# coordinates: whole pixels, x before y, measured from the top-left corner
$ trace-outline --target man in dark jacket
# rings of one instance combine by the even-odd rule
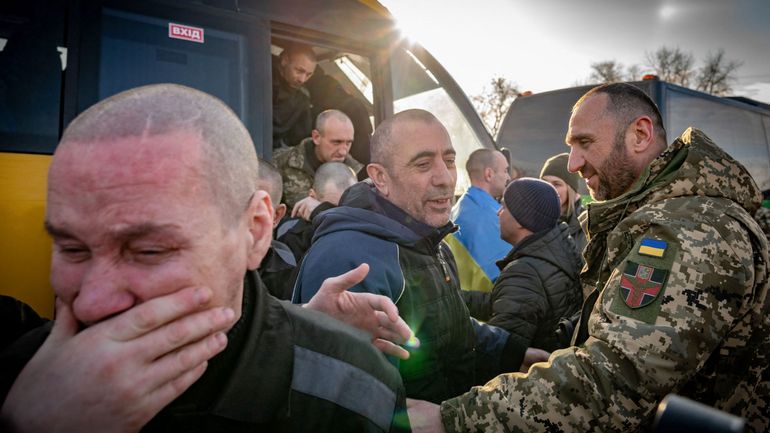
[[[312,48],[304,44],[294,43],[284,49],[278,58],[273,58],[272,67],[273,137],[273,149],[295,146],[303,139],[310,135],[312,128],[312,114],[311,109],[310,94],[305,85],[316,69],[317,61],[315,54]]]
[[[580,259],[566,224],[559,224],[560,206],[559,197],[554,188],[547,182],[531,178],[520,178],[510,183],[504,192],[504,204],[498,212],[500,223],[500,237],[514,246],[504,259],[497,262],[501,272],[491,292],[463,292],[472,315],[478,319],[507,330],[522,340],[522,347],[529,346],[551,351],[561,348],[557,341],[555,332],[560,319],[571,316],[578,311],[582,301],[582,295],[579,277]]]
[[[454,259],[442,238],[455,229],[449,218],[456,179],[455,152],[446,129],[433,115],[423,110],[406,110],[383,122],[376,130],[371,141],[372,163],[366,167],[372,183],[360,182],[346,191],[339,207],[328,211],[316,218],[317,229],[313,244],[303,260],[293,296],[293,302],[306,302],[315,292],[315,285],[328,277],[366,262],[372,266],[368,277],[350,290],[382,294],[396,302],[402,317],[414,330],[422,345],[420,349],[413,351],[409,360],[399,362],[399,369],[409,396],[434,401],[461,393],[486,378],[475,378],[476,351],[494,354],[480,368],[502,371],[519,369],[523,359],[506,356],[509,352],[524,353],[509,346],[515,342],[503,329],[497,333],[472,321],[461,297]],[[480,341],[488,343],[481,348]]]
[[[325,431],[386,432],[407,429],[403,386],[397,372],[369,342],[370,337],[324,315],[284,303],[268,295],[255,272],[271,242],[272,208],[268,193],[257,188],[258,160],[249,134],[233,112],[213,96],[182,86],[163,84],[137,88],[113,96],[82,113],[67,128],[53,158],[48,179],[46,226],[54,241],[50,282],[58,299],[54,326],[35,329],[0,353],[0,385],[15,377],[11,390],[0,388],[3,401],[0,423],[3,431],[140,431]],[[341,305],[346,322],[357,311],[356,304],[376,305],[386,298],[343,292],[325,305]],[[393,322],[372,312],[368,320],[382,326]],[[392,307],[389,317],[397,322],[397,312]]]

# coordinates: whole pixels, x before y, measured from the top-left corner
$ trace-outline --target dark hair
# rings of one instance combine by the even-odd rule
[[[661,114],[657,106],[654,102],[644,91],[633,85],[625,83],[610,83],[595,87],[583,95],[575,104],[572,109],[573,114],[579,108],[586,99],[597,94],[606,94],[608,98],[606,108],[606,112],[613,115],[618,123],[618,129],[624,128],[637,118],[641,116],[647,116],[651,118],[658,138],[665,146],[666,142],[666,132],[663,123]]]
[[[289,44],[281,53],[281,57],[285,56],[290,59],[299,54],[306,56],[309,59],[314,62],[317,62],[317,57],[313,49],[308,45],[301,43],[296,42]]]

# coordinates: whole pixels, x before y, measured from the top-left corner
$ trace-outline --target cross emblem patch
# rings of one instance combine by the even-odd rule
[[[643,307],[650,304],[657,298],[660,293],[667,274],[666,270],[660,269],[647,265],[643,265],[628,261],[620,281],[620,295],[627,306],[634,309]]]

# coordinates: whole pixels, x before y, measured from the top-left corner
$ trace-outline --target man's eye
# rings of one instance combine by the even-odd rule
[[[447,166],[447,167],[451,168],[455,167],[455,165],[456,163],[454,158],[450,159],[447,159],[445,162]]]
[[[69,260],[75,261],[79,261],[86,260],[90,255],[90,251],[86,247],[80,246],[58,246],[58,252]]]

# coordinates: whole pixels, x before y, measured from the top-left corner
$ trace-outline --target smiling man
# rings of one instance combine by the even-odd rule
[[[580,276],[586,297],[572,347],[555,352],[547,363],[535,364],[526,375],[509,373],[438,406],[414,401],[409,410],[417,431],[510,431],[514,432],[593,431],[632,432],[649,431],[657,403],[669,393],[676,393],[747,419],[747,431],[762,432],[770,428],[768,405],[770,401],[770,315],[767,241],[751,215],[759,206],[760,192],[747,170],[699,131],[690,128],[667,147],[659,110],[645,93],[630,84],[618,83],[596,87],[579,99],[573,110],[566,141],[570,148],[569,170],[581,172],[597,202],[589,204],[585,220],[589,242],[584,252],[586,263]]]
[[[362,263],[370,263],[371,271],[365,280],[350,290],[386,295],[396,302],[402,317],[414,330],[422,345],[420,349],[413,351],[409,360],[399,362],[399,369],[409,396],[437,402],[465,391],[476,383],[475,374],[477,335],[488,335],[489,328],[478,326],[472,321],[461,297],[455,263],[443,238],[456,228],[449,220],[456,178],[455,153],[447,130],[433,115],[423,110],[407,110],[387,119],[376,129],[371,141],[372,163],[366,167],[372,182],[361,182],[347,189],[338,207],[316,217],[317,230],[312,245],[303,261],[293,296],[293,302],[306,302],[315,292],[315,285],[329,276],[352,269]],[[509,349],[507,332],[500,330],[496,335],[497,350]],[[492,356],[489,368],[519,370],[519,365],[499,365],[500,360]]]

